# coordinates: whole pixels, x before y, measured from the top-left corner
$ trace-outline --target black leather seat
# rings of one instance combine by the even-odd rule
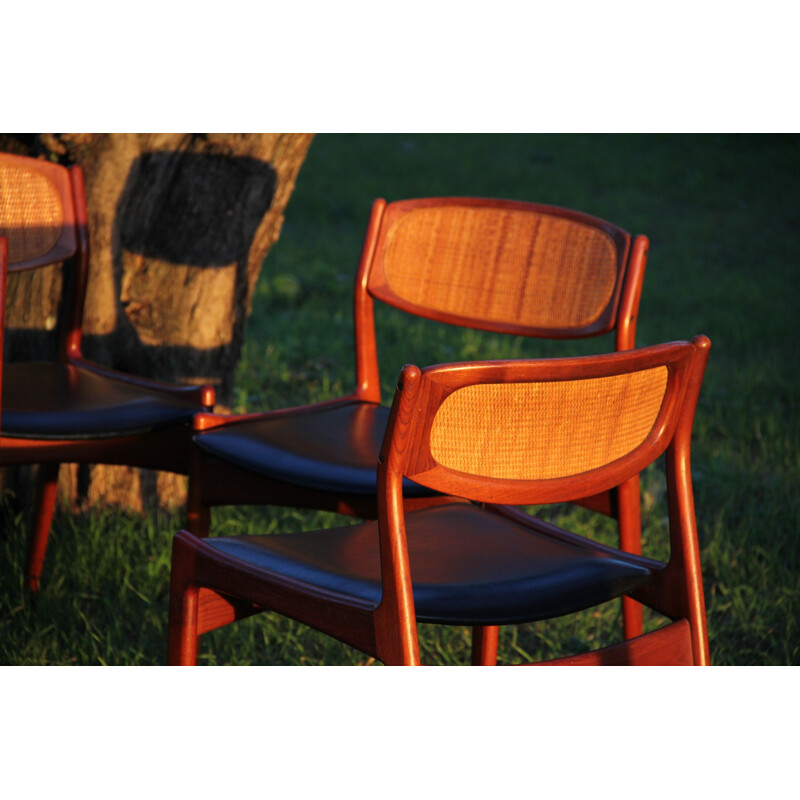
[[[414,578],[414,604],[418,622],[497,625],[552,618],[599,604],[635,589],[650,578],[652,570],[626,559],[623,553],[612,556],[588,542],[582,547],[535,531],[536,519],[529,526],[468,504],[452,504],[409,513],[406,518],[406,533]],[[378,525],[373,522],[303,533],[207,538],[205,544],[255,567],[316,587],[370,602],[377,606],[381,598]]]
[[[195,445],[209,454],[259,475],[280,482],[347,495],[376,496],[377,461],[389,414],[389,409],[372,403],[352,402],[325,410],[315,409],[311,412],[272,416],[211,430],[195,437]],[[404,484],[408,497],[428,497],[436,494],[408,480]]]
[[[138,434],[182,423],[189,425],[198,408],[196,402],[144,390],[140,387],[98,375],[89,370],[74,365],[49,362],[25,362],[5,365],[3,379],[2,431],[5,436],[38,439],[96,439]]]

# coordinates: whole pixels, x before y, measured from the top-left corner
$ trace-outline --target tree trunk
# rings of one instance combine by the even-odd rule
[[[287,205],[313,134],[38,134],[12,138],[0,136],[0,149],[40,155],[83,166],[86,184],[91,254],[84,322],[83,352],[88,358],[126,372],[181,384],[210,383],[216,387],[218,403],[224,408],[231,403],[234,377],[252,294],[264,258],[279,235]],[[6,357],[13,360],[54,358],[61,283],[58,267],[13,275],[8,284]],[[62,497],[73,506],[104,503],[139,511],[154,504],[173,505],[185,502],[185,478],[122,467],[98,466],[79,468],[63,466],[60,478]]]

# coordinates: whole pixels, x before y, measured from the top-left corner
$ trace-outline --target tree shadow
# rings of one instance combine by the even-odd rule
[[[117,304],[116,327],[112,334],[85,336],[85,354],[121,370],[171,381],[194,381],[210,377],[224,398],[232,393],[233,368],[238,361],[247,310],[249,249],[258,228],[273,203],[278,177],[273,165],[251,157],[171,151],[156,151],[143,154],[133,161],[117,207],[111,238],[114,293]],[[132,254],[157,263],[156,269],[174,263],[176,280],[185,280],[185,268],[218,269],[235,267],[232,341],[216,348],[199,348],[184,344],[151,344],[142,341],[131,314],[136,298],[124,295],[126,262]],[[158,313],[169,314],[170,308],[161,308]]]
[[[162,151],[143,154],[134,160],[119,202],[116,218],[117,234],[112,241],[121,248],[151,258],[199,267],[217,267],[226,266],[246,253],[260,223],[272,204],[277,182],[276,172],[271,164],[249,157]]]

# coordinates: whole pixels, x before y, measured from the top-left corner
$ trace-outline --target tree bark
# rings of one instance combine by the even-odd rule
[[[0,149],[38,155],[83,166],[86,185],[91,255],[84,321],[83,353],[89,358],[122,371],[180,384],[211,383],[217,390],[219,405],[229,406],[252,294],[264,258],[279,235],[287,205],[313,134],[166,134],[42,134],[0,138]],[[154,504],[175,505],[185,502],[185,479],[126,467],[64,465],[60,477],[62,498],[74,507],[102,503],[139,511]],[[60,269],[51,267],[10,277],[8,292],[6,357],[13,361],[54,358],[61,286]]]

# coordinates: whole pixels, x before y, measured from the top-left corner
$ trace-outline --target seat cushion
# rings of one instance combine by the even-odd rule
[[[465,504],[441,505],[406,515],[406,529],[416,612],[419,621],[452,624],[510,624],[549,618],[588,608],[626,593],[648,580],[650,570],[625,558],[625,554],[613,555],[594,549],[588,539],[585,547],[563,542],[536,528],[534,519],[529,527],[477,506]],[[377,522],[313,532],[204,539],[202,546],[238,559],[265,571],[289,576],[304,583],[378,604],[381,594]]]
[[[45,362],[10,363],[3,367],[2,408],[0,428],[5,435],[21,438],[78,440],[137,434],[176,424],[188,423],[199,409],[195,404],[137,388],[126,383],[101,376],[79,367]]]
[[[340,406],[271,417],[212,430],[195,436],[195,442],[203,450],[223,460],[268,478],[309,488],[348,494],[371,496],[376,494],[378,457],[389,415],[389,409],[372,403],[354,402]],[[435,493],[406,479],[403,489],[409,497],[431,496]]]

